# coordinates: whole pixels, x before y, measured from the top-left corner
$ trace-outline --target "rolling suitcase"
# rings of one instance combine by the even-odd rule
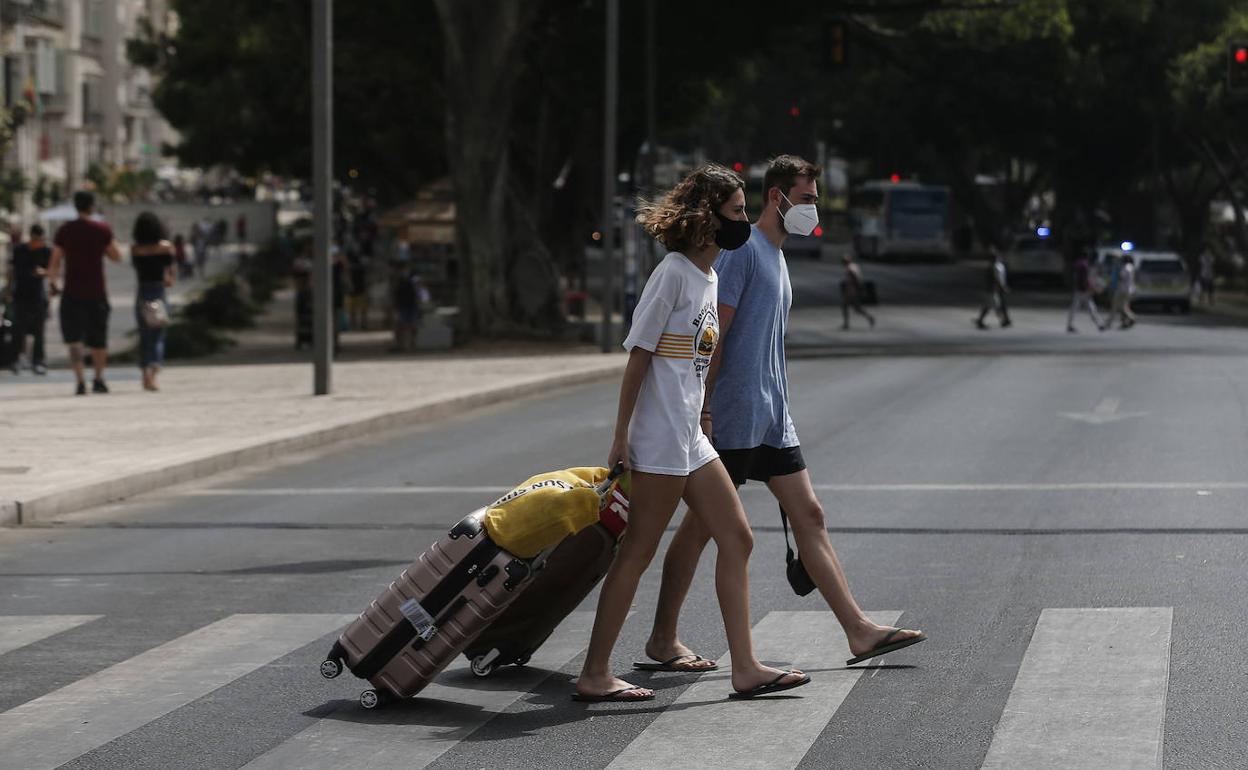
[[[363,708],[374,709],[392,699],[412,697],[422,689],[515,601],[553,550],[542,552],[532,559],[518,558],[492,541],[485,527],[487,509],[482,508],[464,518],[406,569],[340,636],[319,668],[322,676],[331,680],[345,669],[374,685],[359,696]],[[610,493],[617,470],[596,490],[601,500]]]
[[[530,564],[495,545],[484,531],[485,508],[464,518],[408,567],[339,637],[319,670],[327,678],[337,677],[346,666],[355,676],[369,681],[375,687],[362,693],[359,700],[364,708],[374,708],[393,698],[408,698],[418,693],[483,629],[513,601],[531,574]]]
[[[483,678],[504,665],[525,665],[530,657],[603,578],[614,558],[618,541],[627,524],[628,501],[618,484],[612,488],[600,515],[601,521],[566,539],[554,549],[518,598],[487,628],[465,648],[464,655],[470,660],[473,673]]]

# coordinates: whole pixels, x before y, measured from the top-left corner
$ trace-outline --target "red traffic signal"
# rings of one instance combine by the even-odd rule
[[[1238,42],[1231,42],[1228,47],[1227,68],[1227,89],[1229,93],[1236,94],[1248,93],[1248,43]]]
[[[733,163],[732,167],[733,171],[740,173],[744,171],[745,167],[743,163],[739,161]]]

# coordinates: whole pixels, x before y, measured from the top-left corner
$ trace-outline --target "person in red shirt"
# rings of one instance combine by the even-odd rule
[[[79,217],[61,226],[56,233],[48,273],[51,295],[62,294],[59,314],[63,340],[68,345],[71,364],[77,381],[76,395],[86,395],[83,356],[83,345],[90,349],[94,372],[93,393],[108,393],[103,374],[107,363],[107,331],[110,308],[107,296],[103,262],[105,256],[114,262],[121,262],[121,254],[114,240],[112,230],[107,224],[92,218],[95,202],[94,195],[86,190],[74,193],[73,201]],[[62,264],[65,272],[63,289],[59,286]]]

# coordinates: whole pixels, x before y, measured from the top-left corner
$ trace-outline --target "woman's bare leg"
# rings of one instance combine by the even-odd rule
[[[629,611],[641,576],[652,560],[664,532],[674,512],[686,485],[686,476],[669,476],[633,471],[630,499],[629,526],[602,586],[586,659],[575,690],[582,695],[600,695],[629,687],[629,683],[614,676],[610,669],[610,656]],[[647,697],[653,694],[651,690],[641,689],[624,693],[621,698]]]

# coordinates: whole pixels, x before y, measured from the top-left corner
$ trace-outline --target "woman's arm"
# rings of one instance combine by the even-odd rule
[[[622,379],[615,433],[608,459],[607,467],[614,467],[617,462],[622,462],[629,468],[628,437],[629,427],[643,381],[651,361],[653,353],[639,346],[631,348],[629,359]]]

